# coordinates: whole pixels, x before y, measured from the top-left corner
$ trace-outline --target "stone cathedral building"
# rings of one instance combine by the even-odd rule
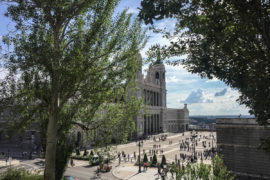
[[[158,61],[149,66],[146,77],[145,78],[143,74],[141,69],[137,73],[137,78],[138,86],[137,97],[142,99],[146,108],[145,112],[135,118],[135,122],[137,131],[137,137],[164,132],[183,132],[188,130],[189,118],[189,112],[186,103],[183,109],[177,109],[167,108],[167,101],[166,97],[167,93],[166,86],[166,74],[165,67],[163,63]]]

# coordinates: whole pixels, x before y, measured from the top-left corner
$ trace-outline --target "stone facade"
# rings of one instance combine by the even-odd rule
[[[186,105],[183,109],[168,109],[167,106],[166,97],[167,93],[166,86],[165,66],[161,62],[157,62],[149,66],[146,77],[142,74],[142,70],[138,71],[137,75],[138,85],[137,97],[142,99],[144,104],[146,108],[145,112],[135,118],[135,121],[137,129],[137,136],[146,136],[150,134],[154,134],[162,132],[183,132],[188,129],[189,119],[189,112]]]
[[[266,138],[270,136],[270,128],[258,125],[255,119],[243,119],[245,118],[231,119],[221,118],[216,120],[217,145],[218,153],[223,156],[224,162],[227,167],[238,175],[236,179],[257,179],[270,179],[270,154],[259,148],[261,138]]]

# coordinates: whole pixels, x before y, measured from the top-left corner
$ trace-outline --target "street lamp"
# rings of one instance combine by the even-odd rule
[[[139,153],[138,157],[139,165],[139,169],[138,173],[141,173],[141,169],[140,156],[140,151],[141,143],[139,139],[139,145],[138,143],[139,149]]]
[[[195,133],[194,129],[191,133],[191,138],[193,145],[193,149],[192,147],[193,151],[193,156],[195,160],[195,150],[196,152],[195,147],[195,139],[197,136]]]

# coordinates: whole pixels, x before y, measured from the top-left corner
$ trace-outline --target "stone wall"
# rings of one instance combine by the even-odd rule
[[[219,154],[223,156],[224,162],[228,169],[233,171],[238,175],[237,179],[270,179],[270,154],[259,148],[260,144],[260,138],[265,138],[270,136],[270,128],[264,127],[257,124],[255,119],[246,119],[242,118],[234,119],[220,119],[222,118],[216,120],[217,146]]]
[[[186,132],[184,131],[188,130],[189,118],[189,112],[185,104],[185,107],[182,109],[178,109],[168,108],[166,111],[166,119],[163,124],[165,131],[170,132]]]

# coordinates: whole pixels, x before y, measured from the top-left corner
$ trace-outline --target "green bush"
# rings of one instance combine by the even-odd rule
[[[23,169],[16,169],[10,168],[5,171],[0,173],[0,180],[43,180],[43,175],[31,174],[25,170]]]
[[[151,163],[151,166],[156,166],[157,164],[157,159],[156,154],[154,154],[153,159]]]
[[[143,161],[144,163],[149,161],[148,160],[146,153],[144,155]]]
[[[90,158],[89,163],[90,166],[94,165],[93,164],[93,159]]]
[[[162,166],[166,164],[166,160],[165,155],[162,156],[161,167],[164,167]]]
[[[89,161],[91,156],[79,156],[75,155],[74,157],[74,155],[70,157],[73,159],[80,160],[85,160]]]
[[[225,166],[223,161],[221,157],[220,156],[216,156],[212,159],[213,173],[214,178],[219,179],[217,178],[224,179],[234,179],[235,177],[235,175],[230,171],[228,171],[226,166]]]
[[[80,156],[80,152],[79,148],[76,148],[76,155],[79,156]]]
[[[94,154],[92,150],[91,149],[90,156],[93,156]]]
[[[87,156],[89,152],[85,149],[84,152],[83,156]]]

